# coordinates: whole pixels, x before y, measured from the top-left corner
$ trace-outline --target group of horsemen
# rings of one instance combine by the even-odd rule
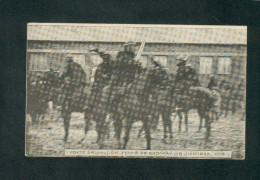
[[[140,61],[137,60],[135,52],[136,48],[136,43],[132,42],[128,42],[124,44],[124,50],[119,52],[116,57],[116,61],[111,59],[111,55],[108,53],[99,51],[99,50],[94,48],[91,51],[99,55],[103,61],[98,65],[94,77],[94,81],[91,90],[91,96],[96,102],[100,98],[100,94],[105,87],[109,85],[115,89],[121,89],[126,87],[135,80],[140,72],[146,68],[150,69],[153,73],[157,73],[152,79],[152,85],[161,87],[155,89],[163,89],[172,82],[168,79],[168,75],[164,67],[154,60],[152,56],[148,56],[149,63],[149,67],[143,67]],[[62,92],[68,97],[73,97],[73,93],[75,93],[75,90],[81,88],[86,81],[86,75],[82,67],[77,63],[73,61],[73,56],[69,55],[65,57],[67,64],[65,72],[62,77],[65,81]],[[190,64],[186,64],[187,57],[179,56],[177,59],[177,66],[178,68],[174,83],[176,84],[176,91],[182,94],[188,93],[189,88],[192,86],[199,86],[198,75],[195,70]],[[146,91],[150,91],[154,87],[149,87]],[[208,88],[212,89],[214,83]],[[145,94],[149,94],[148,92]]]
[[[94,77],[94,81],[91,87],[91,94],[90,96],[95,103],[98,103],[98,99],[100,98],[102,91],[105,87],[109,85],[117,91],[119,89],[121,90],[125,88],[137,78],[136,76],[146,68],[150,69],[152,72],[156,74],[152,79],[153,82],[151,84],[155,86],[161,86],[158,88],[150,87],[145,89],[146,93],[143,98],[144,104],[147,100],[147,96],[152,89],[162,89],[166,88],[169,84],[174,83],[176,92],[184,96],[188,94],[190,87],[200,86],[199,84],[198,75],[195,70],[192,66],[186,63],[188,57],[179,56],[177,59],[177,65],[178,69],[175,78],[174,82],[171,81],[164,67],[154,60],[152,56],[149,56],[148,59],[150,61],[149,66],[144,68],[141,63],[136,57],[135,51],[137,44],[133,42],[128,42],[124,44],[124,50],[119,52],[116,57],[116,60],[112,60],[111,55],[108,53],[99,51],[97,48],[91,49],[92,52],[97,54],[101,57],[102,61],[97,67]],[[66,103],[70,99],[77,97],[81,100],[83,99],[79,97],[82,91],[79,91],[85,86],[87,78],[86,74],[81,65],[75,62],[72,55],[68,54],[65,58],[66,63],[65,70],[61,77],[62,81],[61,91],[63,95],[60,101],[61,107],[64,108]],[[214,87],[216,86],[215,80],[212,78],[209,84],[208,88],[214,91]],[[110,100],[109,98],[108,101],[111,104]]]

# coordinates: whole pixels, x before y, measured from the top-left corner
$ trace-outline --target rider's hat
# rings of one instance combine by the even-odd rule
[[[178,61],[185,61],[185,56],[184,55],[180,55],[175,59]]]
[[[92,54],[93,55],[98,53],[99,51],[99,49],[95,47],[91,47],[89,51],[91,55]]]
[[[181,55],[177,57],[176,60],[181,61],[187,61],[188,60],[190,56],[188,55],[184,56],[186,55]]]
[[[73,56],[71,54],[67,54],[65,57],[65,58],[68,62],[72,62],[73,60]]]
[[[108,53],[104,52],[104,53],[101,54],[103,55],[99,55],[103,58],[106,59],[110,59],[111,57],[112,56]]]
[[[209,75],[209,78],[214,78],[215,76],[213,73]]]
[[[125,47],[130,46],[136,46],[136,43],[132,41],[130,41],[126,42],[123,46]]]
[[[191,68],[193,68],[192,64],[187,64],[184,66]]]
[[[185,66],[186,65],[186,61],[188,60],[190,56],[189,55],[185,56],[186,55],[181,55],[177,57],[176,60],[180,62],[177,63],[177,66]]]

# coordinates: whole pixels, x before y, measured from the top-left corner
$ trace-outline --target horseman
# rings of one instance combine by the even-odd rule
[[[217,89],[218,84],[216,79],[213,73],[212,75],[211,73],[209,82],[208,87],[210,90]]]
[[[95,48],[89,51],[96,53],[102,58],[103,61],[97,66],[94,76],[94,81],[91,90],[91,94],[90,98],[91,98],[93,103],[91,104],[90,105],[93,110],[93,107],[97,107],[101,101],[102,97],[102,90],[110,83],[112,74],[114,67],[114,61],[111,60],[111,55],[107,53],[99,51],[97,48]]]
[[[143,103],[148,104],[149,102],[150,101],[156,101],[159,94],[158,92],[161,90],[165,90],[168,87],[169,79],[168,75],[164,67],[154,60],[153,56],[148,56],[148,61],[150,61],[148,68],[148,75],[145,84],[142,97],[140,97]],[[156,102],[154,102],[155,105]]]
[[[126,86],[130,83],[134,81],[135,77],[135,73],[141,70],[142,69],[141,64],[137,61],[135,59],[136,54],[135,53],[136,47],[136,43],[132,42],[128,42],[124,44],[124,50],[119,52],[118,54],[117,54],[115,67],[116,67],[113,73],[114,73],[115,77],[114,81],[111,83],[114,85],[121,86],[125,87]]]
[[[187,93],[190,87],[193,86],[199,86],[198,74],[196,72],[194,68],[191,64],[186,64],[186,62],[189,56],[187,56],[184,58],[180,56],[176,59],[179,60],[178,65],[177,63],[178,68],[176,78],[175,80],[177,85],[177,91],[182,92],[183,94]]]
[[[191,64],[187,64],[186,67],[186,73],[187,83],[189,87],[194,86],[200,86],[198,75],[196,72],[196,71],[192,65]]]
[[[73,59],[73,57],[71,54],[67,54],[65,58],[66,65],[65,67],[65,71],[61,77],[64,81],[64,83],[62,86],[62,91],[64,94],[64,96],[62,102],[61,102],[63,107],[66,100],[66,99],[75,100],[80,100],[80,95],[83,89],[82,87],[84,87],[86,82],[86,74],[80,64],[76,63]]]
[[[112,74],[114,61],[111,60],[111,55],[107,53],[103,52],[99,52],[99,50],[98,49],[94,49],[90,51],[92,51],[97,53],[98,54],[99,54],[103,61],[98,65],[94,76],[94,82],[92,88],[92,92],[99,92],[109,83]]]
[[[126,87],[135,80],[135,77],[136,73],[141,71],[142,67],[140,63],[135,59],[136,57],[135,50],[136,52],[136,43],[132,42],[128,42],[124,44],[124,50],[117,53],[116,60],[113,64],[113,71],[112,73],[110,86],[108,95],[108,99],[109,107],[112,108],[116,107],[121,95],[124,93]]]

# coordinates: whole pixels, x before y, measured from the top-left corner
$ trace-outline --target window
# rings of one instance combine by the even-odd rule
[[[165,56],[154,56],[154,60],[160,64],[161,65],[165,67],[167,67],[167,57]]]
[[[230,74],[231,72],[231,59],[228,57],[220,57],[218,60],[218,74]]]
[[[199,73],[202,74],[211,74],[212,72],[212,57],[200,57],[200,62]]]
[[[34,53],[30,55],[29,66],[29,70],[49,70],[49,67],[47,55],[46,57],[45,54],[39,53],[41,54],[35,53]]]

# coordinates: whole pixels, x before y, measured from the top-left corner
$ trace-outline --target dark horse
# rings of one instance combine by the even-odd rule
[[[126,149],[127,144],[129,140],[130,133],[133,123],[138,121],[142,121],[144,130],[146,135],[147,145],[147,149],[151,149],[151,129],[155,129],[158,123],[159,117],[159,112],[158,110],[159,106],[157,102],[158,98],[158,92],[160,88],[160,83],[157,79],[159,76],[158,72],[154,69],[150,70],[146,69],[137,75],[134,81],[127,86],[124,92],[120,97],[116,99],[115,104],[117,104],[117,108],[112,112],[112,117],[114,121],[116,136],[118,143],[118,148]],[[121,147],[121,135],[123,127],[125,128],[125,135],[124,140],[123,147]]]
[[[91,120],[95,121],[96,123],[96,130],[98,135],[96,143],[98,143],[101,150],[103,148],[104,144],[103,144],[105,137],[105,136],[109,134],[109,122],[107,116],[112,113],[110,113],[110,107],[109,102],[110,102],[108,86],[101,91],[94,93],[90,93],[92,92],[85,93],[85,106],[83,110],[84,111],[85,127],[85,136],[78,142],[81,143],[85,139],[91,125]]]
[[[177,90],[175,85],[173,83],[172,88],[172,90],[167,92],[169,92],[168,97],[169,101],[171,102],[166,111],[163,111],[162,114],[163,122],[169,122],[170,120],[170,116],[173,111],[175,111],[179,117],[179,133],[180,133],[182,125],[182,113],[184,113],[185,119],[185,132],[189,131],[188,130],[188,112],[193,109],[197,110],[200,117],[200,123],[198,132],[199,131],[200,131],[202,127],[202,122],[204,118],[205,120],[206,133],[205,137],[206,141],[208,141],[210,136],[212,119],[210,117],[210,113],[213,109],[215,106],[215,102],[218,100],[212,96],[212,92],[208,89],[200,86],[194,87],[192,87],[187,90],[183,91],[179,91]],[[167,123],[169,124],[165,124],[165,131],[168,125],[170,136],[171,137],[172,137],[172,133],[170,127],[171,123]],[[168,132],[165,132],[164,138],[166,138],[166,133]]]
[[[46,91],[46,82],[41,80],[39,80],[29,85],[27,93],[27,112],[30,116],[33,124],[37,122],[37,120],[44,119],[44,117],[47,111],[48,107],[48,103]]]

